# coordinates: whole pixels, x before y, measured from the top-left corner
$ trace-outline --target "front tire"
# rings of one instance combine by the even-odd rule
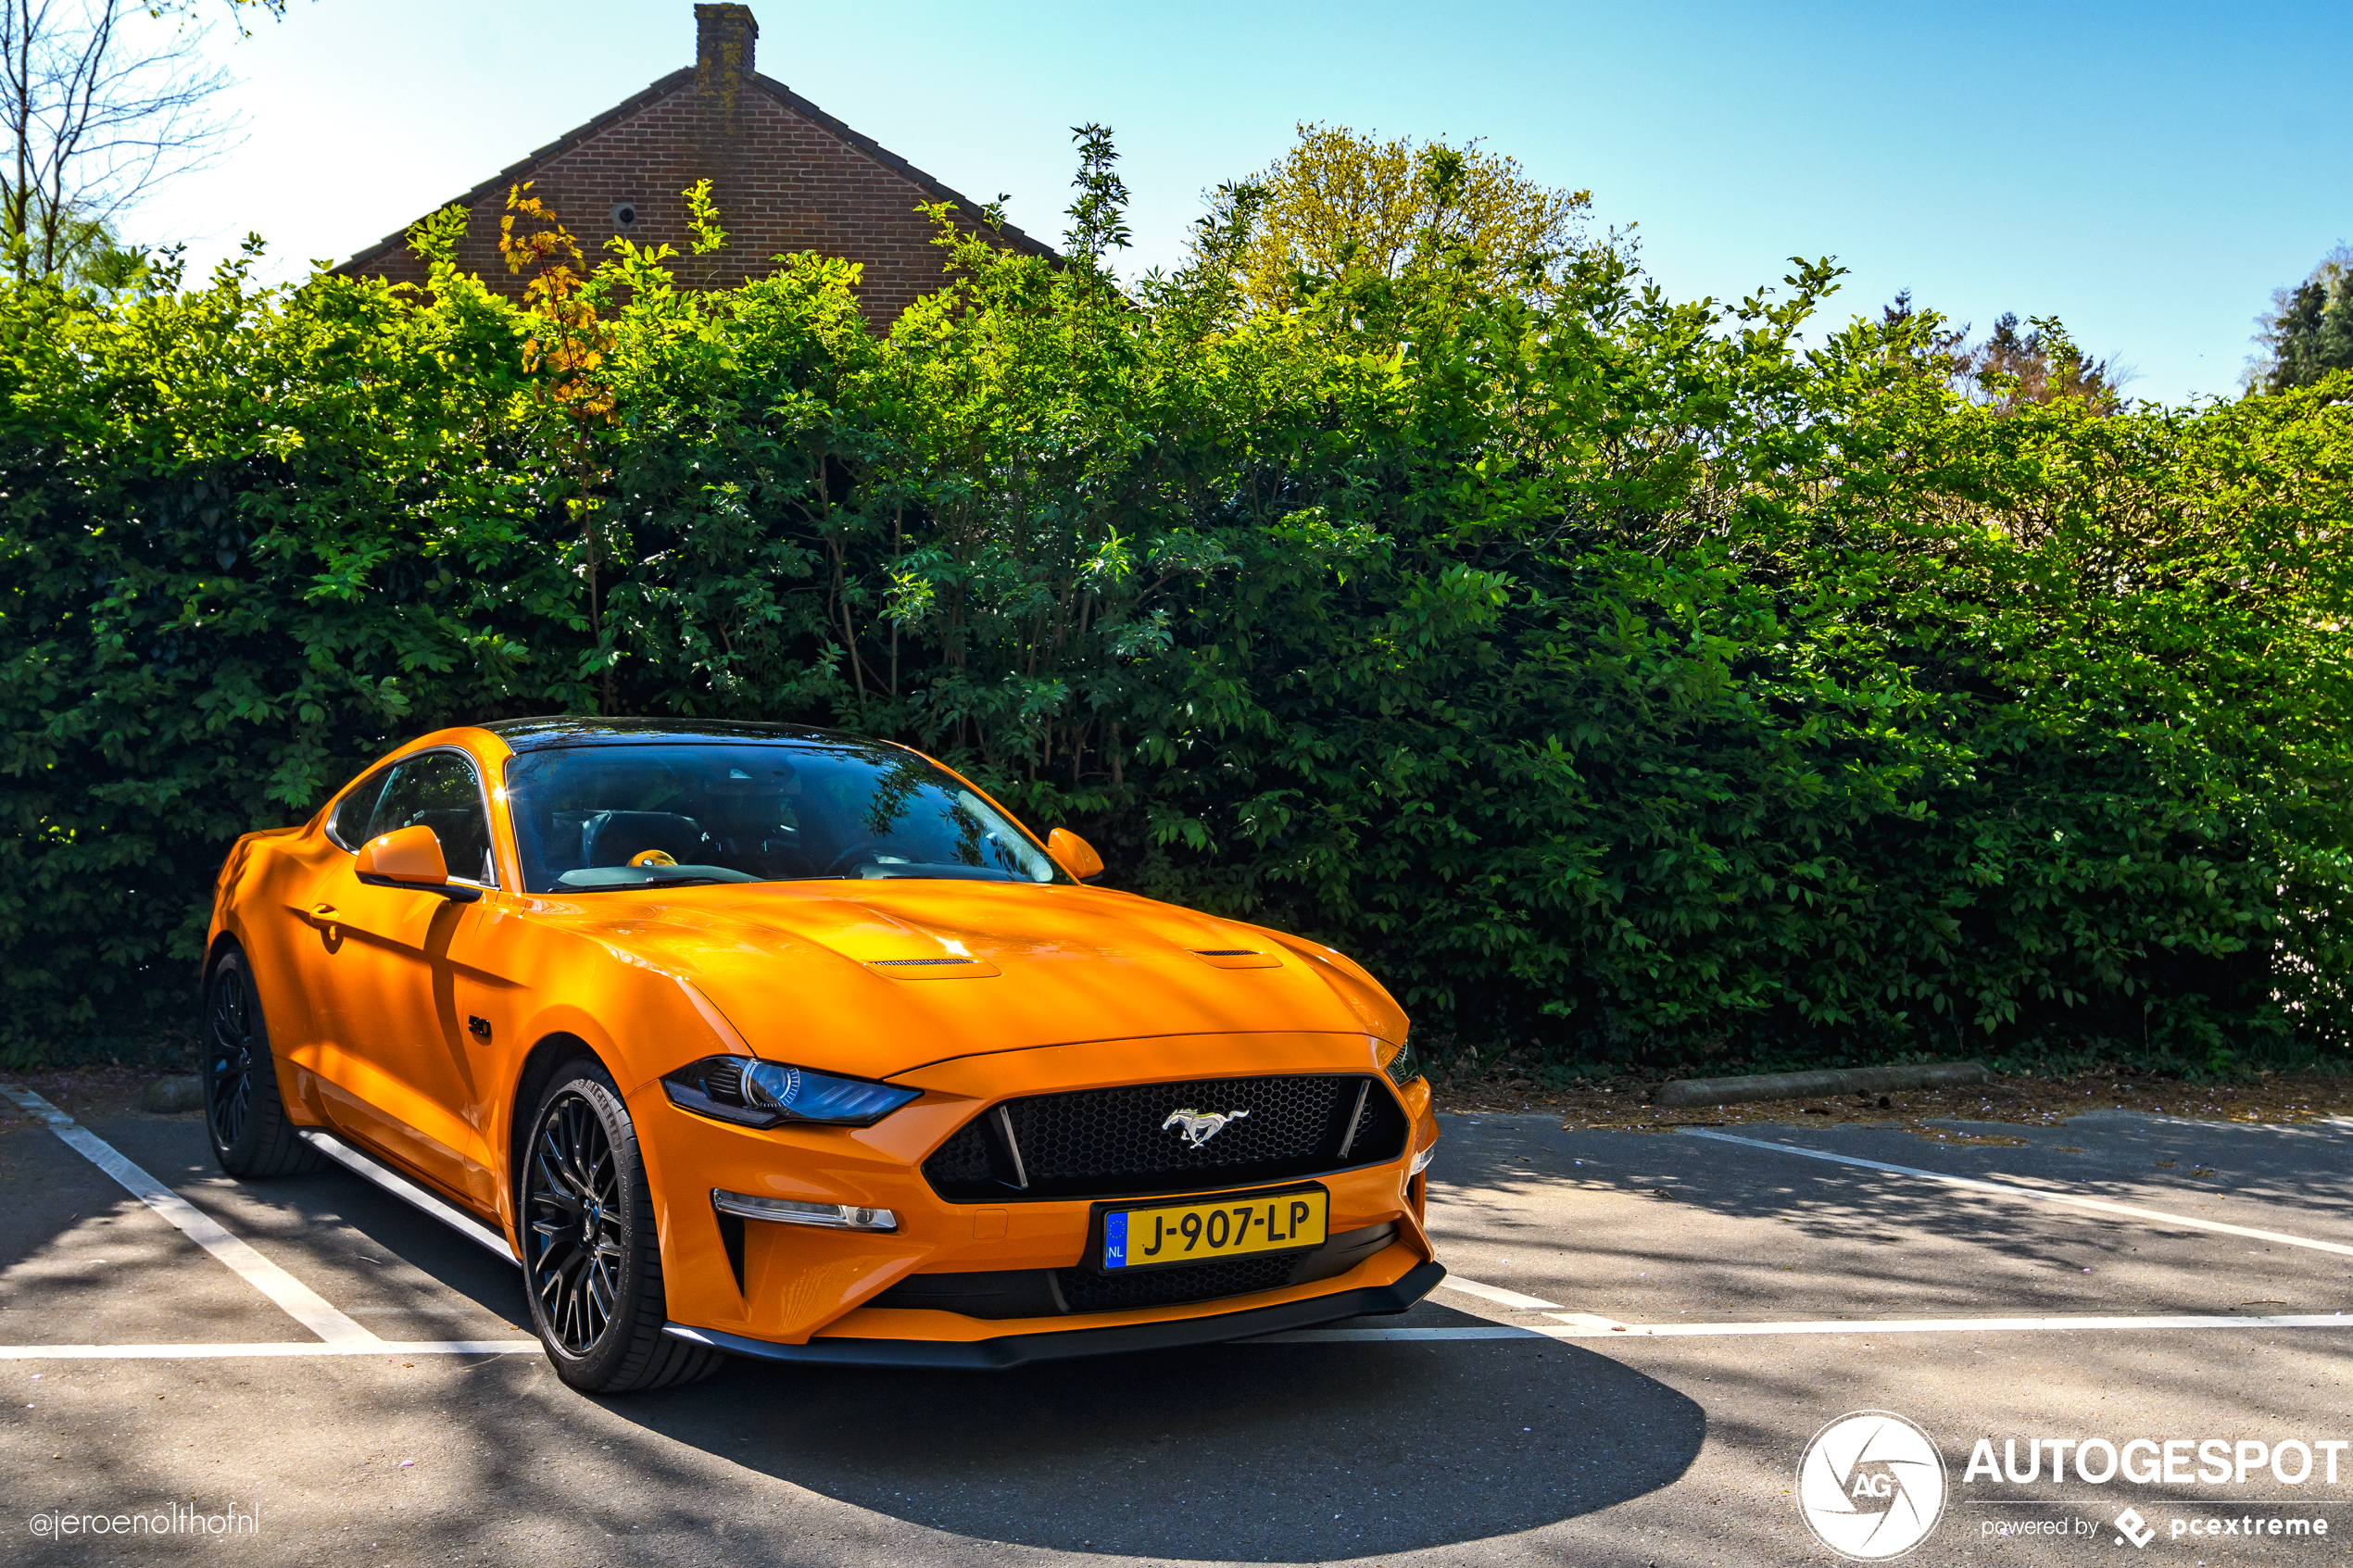
[[[237,1178],[263,1178],[305,1173],[321,1168],[323,1160],[297,1133],[283,1104],[260,1002],[244,953],[233,948],[221,954],[208,977],[203,1022],[201,1082],[208,1132],[217,1161],[225,1173]]]
[[[631,1121],[611,1076],[593,1058],[582,1058],[558,1070],[534,1113],[517,1185],[526,1290],[535,1328],[560,1378],[581,1392],[606,1394],[654,1389],[699,1380],[719,1369],[724,1354],[663,1334],[667,1314],[653,1205]]]

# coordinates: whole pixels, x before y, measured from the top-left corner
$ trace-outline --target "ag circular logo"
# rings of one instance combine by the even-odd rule
[[[1946,1477],[1941,1455],[1927,1433],[1906,1418],[1883,1411],[1862,1411],[1837,1418],[1815,1435],[1801,1460],[1796,1491],[1802,1513],[1816,1536],[1831,1549],[1851,1559],[1870,1562],[1901,1557],[1926,1538],[1940,1518],[1946,1498]]]

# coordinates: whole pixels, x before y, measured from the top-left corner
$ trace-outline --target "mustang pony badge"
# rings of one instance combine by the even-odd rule
[[[1181,1109],[1172,1112],[1160,1129],[1179,1128],[1189,1147],[1201,1148],[1231,1123],[1247,1117],[1250,1113],[1245,1110],[1237,1110],[1229,1113],[1204,1113],[1189,1109]]]

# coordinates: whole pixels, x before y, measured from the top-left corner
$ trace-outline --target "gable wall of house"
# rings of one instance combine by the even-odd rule
[[[669,244],[681,254],[673,266],[682,281],[700,286],[729,286],[771,270],[778,255],[812,250],[862,263],[861,302],[871,322],[884,330],[916,295],[941,286],[947,256],[933,241],[937,227],[916,207],[952,195],[834,123],[781,85],[750,71],[750,46],[758,30],[743,6],[698,6],[698,64],[668,77],[588,127],[510,169],[469,195],[470,217],[459,264],[511,295],[525,281],[509,273],[496,247],[509,187],[527,180],[576,239],[589,266],[616,232],[641,244]],[[685,189],[705,176],[712,180],[727,245],[709,257],[691,257]],[[423,284],[426,264],[396,239],[356,257],[343,270]],[[1009,230],[1004,243],[1041,253],[1046,248]],[[624,228],[615,216],[625,204],[636,219]]]

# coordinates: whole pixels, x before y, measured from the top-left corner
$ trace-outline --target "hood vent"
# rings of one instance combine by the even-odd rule
[[[1259,969],[1281,967],[1281,960],[1274,954],[1257,949],[1237,948],[1189,949],[1196,957],[1214,967],[1228,969]]]
[[[969,957],[921,957],[875,960],[867,960],[869,967],[885,971],[894,977],[904,981],[957,979],[996,976],[1001,972],[988,960]]]

